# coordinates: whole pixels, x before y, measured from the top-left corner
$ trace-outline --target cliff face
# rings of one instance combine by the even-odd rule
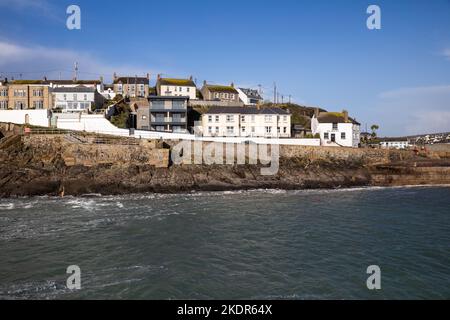
[[[63,190],[66,195],[77,195],[94,193],[105,194],[115,194],[145,192],[176,192],[196,190],[224,190],[266,188],[299,189],[306,188],[327,188],[378,185],[450,184],[450,160],[439,158],[435,155],[416,155],[411,151],[368,150],[340,148],[282,147],[280,151],[280,168],[277,174],[272,176],[262,176],[260,170],[262,165],[171,165],[169,160],[170,146],[162,143],[121,139],[110,141],[88,136],[84,137],[69,135],[38,135],[26,136],[12,135],[1,140],[0,145],[0,196],[57,195]]]

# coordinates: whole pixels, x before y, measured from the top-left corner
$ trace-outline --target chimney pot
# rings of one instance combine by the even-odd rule
[[[344,116],[344,122],[346,122],[346,124],[349,120],[348,112],[347,110],[343,110],[343,112],[342,112]]]
[[[319,114],[319,108],[315,108],[314,112],[315,118],[318,118]]]

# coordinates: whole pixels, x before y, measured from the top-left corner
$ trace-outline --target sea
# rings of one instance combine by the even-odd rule
[[[88,195],[81,197],[40,197],[0,199],[0,299],[191,299],[327,299],[450,299],[450,186],[429,187],[365,188],[296,191],[264,190],[221,192],[196,192],[181,194],[138,194],[114,196]]]

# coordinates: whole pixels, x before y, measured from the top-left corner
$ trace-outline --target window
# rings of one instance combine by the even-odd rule
[[[329,133],[324,133],[324,139],[329,139]]]
[[[252,115],[251,118],[251,122],[254,123],[255,121],[255,115]]]
[[[283,121],[286,122],[287,122],[287,116],[283,116]]]
[[[337,123],[333,123],[332,125],[332,129],[334,130],[338,130],[338,124]]]
[[[247,132],[246,131],[246,127],[245,126],[241,127],[242,134],[243,133]]]
[[[234,100],[235,98],[235,94],[231,94],[230,97],[231,100]]]
[[[215,117],[215,121],[218,122],[220,121],[220,118],[217,114]]]
[[[64,93],[63,98],[66,102],[67,98],[67,95],[65,94]]]
[[[215,98],[220,98],[220,97],[219,93],[215,93]]]
[[[180,88],[179,86],[179,91],[182,92],[183,91],[181,86]]]
[[[287,131],[287,127],[284,127],[283,129],[283,133],[285,133],[286,135]]]
[[[33,108],[38,109],[43,109],[43,101],[33,101]]]
[[[212,127],[208,127],[208,133],[211,134],[212,134],[213,130],[212,132]]]
[[[84,94],[84,100],[87,101],[87,94]]]
[[[17,97],[25,97],[26,95],[26,91],[24,90],[14,90],[14,96]]]
[[[231,134],[230,135],[234,134],[234,127],[227,127],[227,134]]]
[[[224,94],[225,99],[228,99],[229,98],[229,94],[227,93]]]
[[[229,122],[234,122],[234,116],[232,115],[227,115],[226,117],[226,121]]]
[[[265,122],[272,122],[272,116],[270,115],[265,115]]]
[[[0,109],[7,109],[8,107],[8,101],[0,101]]]
[[[208,118],[208,122],[210,122],[211,124],[212,120],[212,115],[209,115]]]
[[[73,94],[73,101],[77,101],[77,94]]]
[[[272,127],[265,127],[266,131],[266,133],[270,134],[272,131]]]
[[[343,132],[341,134],[341,139],[344,140],[346,139],[346,134],[347,133]]]
[[[254,133],[255,133],[255,128],[253,125],[251,128],[251,132]]]
[[[216,127],[215,130],[216,134],[220,133],[219,132],[219,127]]]
[[[25,108],[25,104],[21,101],[15,101],[15,109],[20,110]]]
[[[8,91],[6,90],[1,90],[0,92],[0,96],[6,97],[7,95],[8,97]]]
[[[243,114],[241,117],[241,122],[244,122],[245,124],[245,118],[246,118]]]
[[[188,87],[186,88],[187,92],[190,92],[190,87]]]

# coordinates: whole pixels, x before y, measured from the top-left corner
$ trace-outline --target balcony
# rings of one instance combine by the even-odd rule
[[[151,123],[156,125],[159,124],[185,124],[186,122],[186,117],[151,117]]]

